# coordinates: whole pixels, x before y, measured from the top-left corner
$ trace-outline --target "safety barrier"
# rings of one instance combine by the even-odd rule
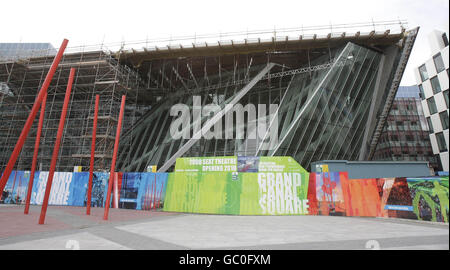
[[[449,209],[449,182],[448,176],[417,178],[386,178],[348,179],[348,172],[309,173],[305,172],[211,172],[195,171],[191,172],[157,173],[116,173],[112,191],[111,207],[142,210],[157,209],[167,211],[197,213],[243,215],[326,215],[403,218],[448,223]],[[89,172],[56,172],[54,178],[48,205],[86,206]],[[11,204],[23,204],[25,200],[30,171],[12,171],[1,198],[0,203]],[[91,207],[104,207],[109,173],[94,172]],[[32,191],[31,204],[42,204],[48,172],[36,172]]]

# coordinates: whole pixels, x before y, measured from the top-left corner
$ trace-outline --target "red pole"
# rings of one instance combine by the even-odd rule
[[[24,214],[28,214],[29,213],[30,201],[31,197],[35,171],[36,167],[38,152],[39,151],[40,139],[42,130],[43,122],[45,115],[45,110],[47,97],[47,93],[46,91],[41,105],[41,107],[40,116],[36,138],[31,170],[30,175],[27,192],[26,203],[25,207]]]
[[[2,176],[0,180],[0,195],[3,191],[8,179],[15,164],[27,137],[30,129],[36,116],[37,112],[41,106],[42,101],[47,90],[49,86],[54,74],[61,59],[64,51],[68,44],[68,40],[64,39],[60,48],[57,54],[54,59],[52,64],[47,74],[43,84],[36,99],[29,115],[22,131],[17,142],[9,160]]]
[[[146,210],[147,197],[148,191],[148,186],[146,186],[145,190],[145,194],[143,196],[143,202],[141,206],[142,210]]]
[[[121,102],[121,106],[119,114],[119,118],[117,126],[116,135],[113,153],[111,166],[110,171],[108,186],[107,196],[105,204],[104,215],[103,219],[106,220],[108,219],[109,207],[111,196],[111,191],[115,169],[115,166],[118,149],[121,129],[124,110],[125,104],[125,95],[123,95],[122,98]]]
[[[156,187],[157,185],[156,180],[156,176],[155,174],[154,183],[154,187],[152,193],[153,198],[152,199],[152,208],[155,209],[156,195]]]
[[[90,165],[89,178],[87,202],[87,210],[86,214],[90,216],[90,214],[92,191],[93,172],[95,152],[96,135],[97,123],[98,114],[99,100],[99,95],[96,95],[95,106],[94,114],[92,138],[91,151]]]
[[[147,208],[147,210],[151,210],[151,206],[152,198],[153,183],[152,182],[149,186],[148,193]]]
[[[161,182],[161,188],[158,193],[158,197],[157,201],[156,208],[159,209],[159,203],[161,202],[161,198],[162,186],[164,183]]]
[[[64,124],[67,112],[67,108],[69,103],[72,86],[74,79],[75,72],[75,68],[71,68],[64,101],[58,129],[53,153],[50,167],[49,174],[47,180],[46,188],[43,201],[41,212],[39,220],[39,224],[44,224],[48,203],[50,193],[55,169],[59,151],[59,148],[61,140],[64,127]]]

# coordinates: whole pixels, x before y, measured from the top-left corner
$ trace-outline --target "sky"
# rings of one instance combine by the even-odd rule
[[[3,1],[0,19],[0,42],[50,42],[54,47],[59,47],[63,39],[67,37],[70,46],[141,40],[165,36],[181,36],[198,34],[267,29],[336,24],[391,20],[407,20],[409,30],[420,25],[420,30],[400,85],[416,85],[413,69],[431,57],[427,37],[430,32],[435,29],[446,32],[449,37],[449,0],[316,0],[312,1],[268,0],[249,1],[239,0],[197,0],[146,1],[142,0],[101,1],[89,0],[63,1],[46,0],[32,1],[15,0],[13,1]]]

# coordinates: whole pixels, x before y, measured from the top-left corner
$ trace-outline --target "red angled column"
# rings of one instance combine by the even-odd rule
[[[9,160],[6,167],[0,180],[0,194],[2,194],[9,177],[24,144],[37,113],[40,107],[45,94],[46,93],[54,74],[66,48],[68,43],[68,39],[64,39],[61,45],[57,54],[54,59],[52,64],[47,74],[43,84],[39,92],[21,133]]]
[[[122,98],[121,103],[121,107],[120,109],[118,122],[117,126],[116,135],[113,153],[111,166],[110,171],[106,200],[105,204],[104,215],[103,219],[106,220],[108,219],[109,210],[111,195],[111,189],[113,184],[113,180],[115,171],[115,166],[118,149],[121,129],[123,116],[124,112],[125,102],[125,95],[123,95]]]
[[[156,176],[155,174],[154,182],[154,186],[152,194],[153,194],[152,207],[154,209],[155,209],[156,197],[156,187],[157,185],[156,180]]]
[[[75,68],[71,68],[64,101],[58,129],[53,153],[45,192],[39,220],[39,224],[44,224],[47,207],[52,184],[53,178],[54,173],[58,156],[60,144],[64,127],[64,124],[67,112],[68,105],[70,100],[70,96],[75,73]]]
[[[27,192],[26,203],[25,207],[24,214],[28,214],[29,213],[30,201],[31,197],[35,171],[36,167],[38,152],[39,151],[40,139],[42,130],[43,122],[45,115],[45,110],[47,97],[47,93],[46,91],[41,105],[40,117],[39,120],[37,133],[36,137],[31,170],[30,175]]]
[[[90,169],[89,174],[88,192],[87,197],[87,210],[85,214],[90,215],[91,202],[92,192],[93,171],[95,154],[96,133],[97,125],[98,112],[99,102],[99,95],[96,95],[95,106],[93,124],[92,142],[91,147]]]

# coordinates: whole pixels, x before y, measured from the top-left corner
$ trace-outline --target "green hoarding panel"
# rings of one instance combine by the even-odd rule
[[[205,173],[193,172],[176,172],[169,175],[164,207],[164,211],[169,211],[195,213],[244,215],[295,215],[308,214],[308,204],[307,197],[309,174],[304,172],[276,172],[244,173],[228,172],[224,173],[212,172]]]

